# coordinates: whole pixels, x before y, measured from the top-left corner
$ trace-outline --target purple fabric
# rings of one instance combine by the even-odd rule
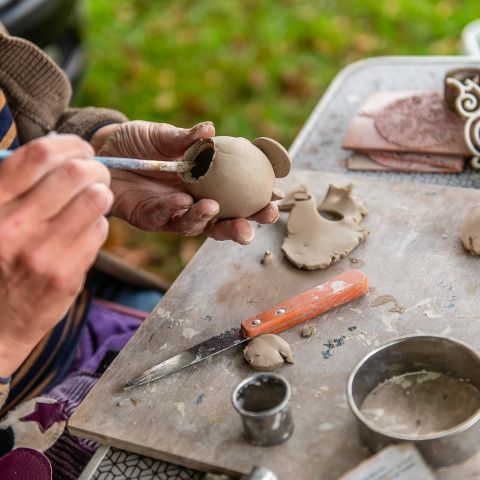
[[[54,423],[63,421],[67,419],[64,409],[66,401],[62,401],[55,403],[46,403],[39,401],[36,402],[34,412],[19,419],[21,421],[33,421],[37,423],[42,433],[48,430]]]
[[[52,468],[48,460],[44,454],[34,449],[21,447],[14,450],[0,458],[0,480],[33,480],[52,480]]]
[[[100,375],[96,371],[108,351],[118,352],[122,349],[141,324],[141,320],[124,313],[110,310],[107,306],[93,302],[88,317],[87,323],[81,335],[74,360],[67,375],[62,382],[46,393],[46,396],[56,400],[62,407],[65,414],[68,419],[97,381]],[[44,453],[53,465],[53,479],[77,479],[98,446],[95,442],[75,437],[65,431],[55,444]]]
[[[105,355],[109,350],[119,352],[125,345],[138,328],[142,322],[140,319],[130,316],[127,314],[111,310],[106,306],[93,301],[88,316],[88,321],[81,335],[77,349],[75,358],[70,368],[69,372],[84,370],[95,372]]]

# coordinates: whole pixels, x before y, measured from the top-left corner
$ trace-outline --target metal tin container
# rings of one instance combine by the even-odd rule
[[[415,444],[429,464],[436,468],[460,462],[474,454],[480,447],[480,409],[475,410],[473,414],[459,423],[448,429],[420,435],[393,432],[388,429],[379,426],[364,414],[361,409],[363,402],[376,387],[390,379],[414,372],[438,372],[452,377],[460,382],[466,382],[480,392],[480,354],[462,342],[445,337],[430,335],[411,335],[394,340],[371,352],[360,361],[351,374],[348,382],[347,393],[349,404],[359,423],[360,435],[363,441],[372,452],[377,452],[388,444],[402,442],[411,442]]]
[[[251,444],[259,446],[270,446],[279,444],[287,440],[293,432],[294,426],[290,409],[288,404],[291,396],[291,387],[287,380],[279,375],[268,373],[258,373],[242,381],[235,389],[232,396],[233,407],[239,412],[242,419],[246,438]]]

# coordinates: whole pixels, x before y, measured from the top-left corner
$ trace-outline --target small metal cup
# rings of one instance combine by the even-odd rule
[[[278,375],[267,373],[258,373],[242,381],[235,389],[232,396],[233,406],[241,416],[244,428],[245,436],[250,443],[257,446],[271,446],[279,444],[285,441],[292,435],[294,428],[291,412],[288,404],[291,396],[291,387],[287,380]]]

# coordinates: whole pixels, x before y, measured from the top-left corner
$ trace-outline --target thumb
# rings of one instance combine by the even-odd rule
[[[157,149],[159,153],[166,157],[175,157],[183,155],[186,150],[197,141],[202,139],[211,137],[215,135],[215,128],[212,122],[207,121],[198,124],[189,129],[180,128],[166,124],[154,124],[150,138],[152,142]]]

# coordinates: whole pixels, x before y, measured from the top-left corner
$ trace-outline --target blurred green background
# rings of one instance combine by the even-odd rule
[[[204,120],[214,120],[218,134],[248,137],[271,136],[288,147],[331,80],[340,69],[358,59],[379,55],[458,55],[460,34],[465,25],[480,15],[480,0],[392,0],[324,1],[302,0],[87,0],[85,10],[86,22],[85,31],[88,54],[88,69],[76,100],[77,105],[105,106],[121,110],[131,118],[165,122],[187,127]],[[168,281],[172,281],[193,255],[203,239],[184,238],[165,234],[145,234],[114,220],[107,247],[132,263],[152,270]]]

